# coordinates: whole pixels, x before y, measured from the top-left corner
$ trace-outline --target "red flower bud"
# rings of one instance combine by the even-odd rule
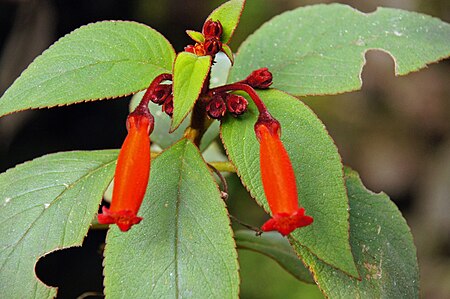
[[[260,167],[262,180],[264,191],[272,213],[272,217],[260,228],[264,231],[270,231],[274,230],[278,231],[283,235],[287,235],[297,228],[309,225],[313,222],[313,218],[309,216],[304,215],[305,209],[299,207],[295,175],[287,152],[279,137],[280,125],[275,119],[262,119],[255,124],[255,131],[260,144]]]
[[[240,115],[246,111],[248,105],[248,101],[242,96],[237,95],[233,94],[229,94],[226,98],[227,108],[229,112],[235,115]]]
[[[128,231],[132,225],[137,224],[142,220],[137,214],[143,200],[146,190],[149,178],[150,166],[150,141],[149,134],[153,129],[153,117],[150,113],[147,107],[138,106],[136,110],[128,116],[127,121],[128,134],[123,144],[119,154],[115,174],[115,180],[111,205],[109,209],[105,207],[102,208],[102,214],[98,214],[98,222],[102,224],[117,224],[121,231]]]
[[[246,83],[252,87],[254,88],[261,89],[267,89],[272,83],[272,75],[268,68],[262,68],[252,72],[244,81]]]
[[[202,31],[203,35],[207,38],[213,37],[219,39],[220,39],[221,36],[223,32],[223,29],[221,24],[220,21],[217,21],[207,20],[204,24]]]
[[[220,119],[225,115],[226,111],[226,104],[223,99],[221,95],[215,95],[209,102],[206,107],[207,112],[210,117],[216,119]]]
[[[173,108],[174,110],[173,103],[173,95],[169,95],[166,99],[162,107],[162,111],[166,113],[167,115],[172,116],[173,114]]]
[[[189,45],[185,47],[184,46],[184,50],[187,52],[194,53],[195,55],[195,47],[193,45]]]
[[[153,103],[158,104],[160,105],[164,103],[164,102],[167,98],[172,92],[172,85],[164,84],[159,84],[154,90],[150,98]]]
[[[184,48],[185,51],[188,52],[195,54],[198,56],[205,56],[206,54],[205,48],[203,43],[197,43],[193,46],[194,45],[189,45]]]
[[[214,55],[221,51],[222,47],[222,43],[216,38],[209,38],[203,44],[206,55]]]
[[[206,54],[205,47],[204,49],[204,44],[202,43],[196,43],[194,47],[194,53],[198,56],[205,56]]]

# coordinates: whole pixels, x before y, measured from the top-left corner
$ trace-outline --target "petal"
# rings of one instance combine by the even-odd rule
[[[129,230],[133,224],[137,224],[144,218],[138,216],[130,210],[116,211],[114,212],[109,209],[105,207],[102,207],[102,214],[98,214],[98,222],[101,224],[117,224],[121,231],[125,232]]]
[[[313,221],[313,218],[304,214],[305,212],[304,208],[299,208],[294,213],[290,214],[284,213],[274,214],[272,218],[267,221],[261,228],[264,231],[279,231],[283,236],[287,235],[296,229],[302,227],[310,225]]]

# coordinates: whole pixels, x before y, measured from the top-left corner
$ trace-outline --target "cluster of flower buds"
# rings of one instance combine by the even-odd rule
[[[150,97],[150,101],[154,103],[162,106],[162,111],[164,111],[167,115],[172,116],[173,112],[173,103],[172,84],[160,84],[155,87]]]
[[[227,111],[231,113],[235,117],[242,114],[247,110],[248,102],[244,97],[239,95],[227,93],[218,93],[213,95],[209,101],[206,106],[206,111],[209,117],[216,119],[221,119],[225,115]]]
[[[218,21],[207,20],[204,25],[202,30],[203,40],[202,42],[198,42],[194,45],[189,45],[185,47],[185,51],[196,54],[196,55],[201,56],[209,55],[213,56],[222,50],[222,43],[220,40],[223,30],[221,23]]]

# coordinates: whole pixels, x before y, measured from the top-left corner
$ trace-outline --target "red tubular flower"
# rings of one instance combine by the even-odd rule
[[[128,231],[132,225],[137,224],[142,220],[137,214],[144,197],[149,179],[150,165],[150,141],[149,134],[153,129],[153,117],[146,106],[139,105],[135,111],[128,116],[127,121],[128,134],[124,142],[120,151],[115,172],[115,180],[111,205],[109,209],[105,207],[102,208],[102,214],[97,215],[99,224],[117,224],[121,231]]]
[[[309,225],[313,222],[313,218],[304,214],[305,212],[304,208],[299,207],[295,175],[288,155],[280,139],[280,124],[267,113],[267,115],[261,115],[255,126],[255,132],[260,144],[260,165],[262,181],[266,197],[273,215],[261,228],[264,231],[270,231],[274,230],[278,231],[283,235],[287,235],[297,228]]]

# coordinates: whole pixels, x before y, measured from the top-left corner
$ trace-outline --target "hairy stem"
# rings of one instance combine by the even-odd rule
[[[172,75],[167,73],[163,73],[163,74],[158,75],[151,83],[147,89],[139,105],[143,105],[147,106],[151,99],[151,95],[152,95],[155,88],[162,82],[168,80],[172,80]]]
[[[202,89],[198,99],[195,104],[192,112],[191,123],[185,132],[184,136],[189,139],[193,141],[196,146],[199,147],[203,135],[211,123],[211,121],[206,117],[205,108],[205,102],[202,98],[208,97],[211,75],[211,67],[203,83]],[[214,61],[214,56],[212,58]]]
[[[226,172],[235,173],[236,171],[235,167],[233,166],[231,162],[209,162],[208,164],[212,166],[216,169],[221,172]]]
[[[185,137],[191,140],[198,147],[200,146],[200,142],[205,131],[206,131],[208,122],[205,112],[205,106],[203,101],[199,98],[195,104],[192,112],[191,123],[187,129],[185,133]]]
[[[223,200],[227,200],[228,196],[228,185],[225,178],[223,176],[220,171],[213,166],[209,163],[208,164],[209,168],[210,167],[220,180],[222,185],[221,196]]]
[[[236,222],[242,226],[253,231],[254,231],[256,236],[260,236],[263,232],[262,230],[257,227],[254,226],[241,221],[241,220],[230,214],[230,219]]]

